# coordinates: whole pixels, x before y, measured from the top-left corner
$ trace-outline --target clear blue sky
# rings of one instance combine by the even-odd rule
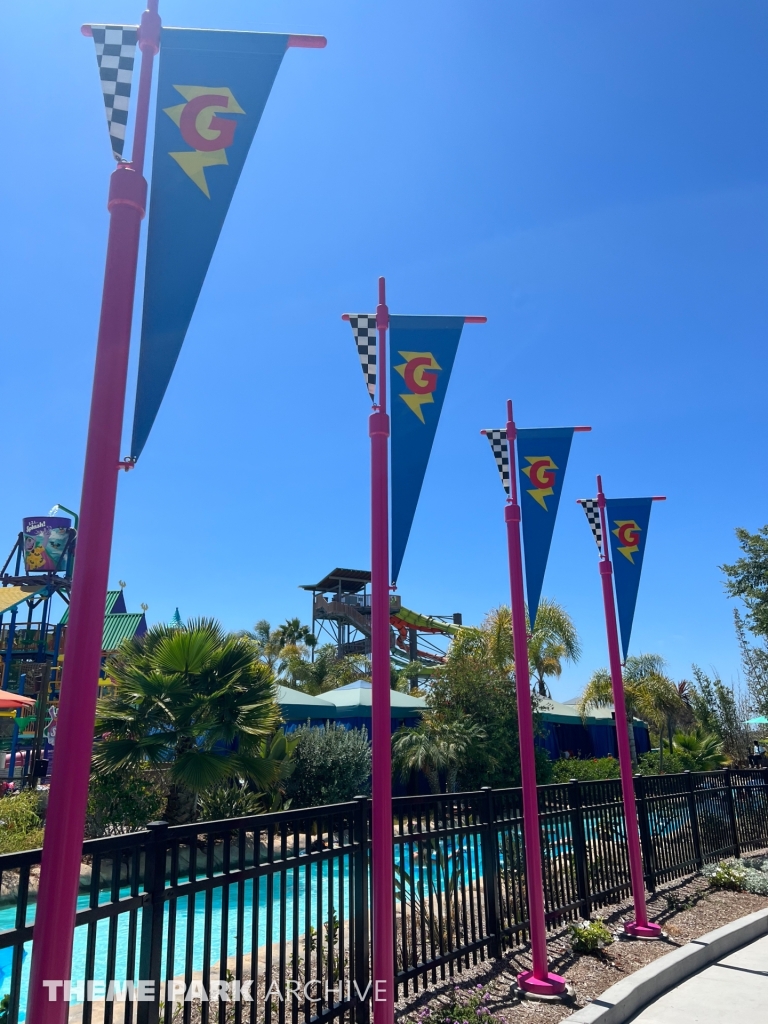
[[[768,8],[757,0],[649,0],[641,4],[563,0],[160,0],[169,25],[324,33],[327,50],[288,52],[259,129],[164,406],[136,471],[121,478],[111,577],[126,579],[129,607],[148,602],[150,620],[209,614],[233,628],[310,613],[308,596],[296,588],[336,566],[368,567],[368,402],[344,312],[373,309],[377,274],[386,274],[392,312],[488,315],[486,327],[466,327],[400,580],[403,603],[426,614],[461,611],[470,623],[507,598],[502,492],[481,427],[501,425],[506,397],[514,397],[520,426],[591,423],[594,433],[575,437],[544,593],[568,607],[584,640],[584,656],[554,689],[569,698],[606,658],[595,547],[575,497],[593,494],[596,471],[611,495],[667,494],[668,502],[655,505],[631,648],[663,654],[678,679],[696,662],[735,679],[740,663],[718,565],[735,557],[734,526],[756,528],[768,521],[765,412],[768,233]],[[23,517],[78,503],[107,226],[106,188],[112,166],[92,42],[79,35],[80,22],[136,23],[142,5],[134,0],[40,0],[4,6],[0,19],[0,77],[4,96],[2,307],[4,458],[0,534],[9,549]]]

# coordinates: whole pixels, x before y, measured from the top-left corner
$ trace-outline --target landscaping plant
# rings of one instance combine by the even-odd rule
[[[703,869],[703,873],[713,888],[737,891],[749,892],[757,895],[768,896],[768,859],[758,858],[744,858],[740,860],[731,858],[715,864],[705,865]]]
[[[173,824],[194,820],[199,793],[235,780],[248,781],[265,790],[275,781],[276,763],[262,754],[262,741],[272,735],[279,720],[273,673],[266,663],[254,659],[253,645],[244,637],[227,634],[217,622],[201,618],[181,627],[154,626],[142,637],[124,642],[109,663],[109,673],[114,682],[110,694],[99,701],[97,709],[94,772],[106,775],[144,764],[168,767],[169,792],[164,818]]]
[[[40,848],[43,841],[43,820],[40,793],[32,788],[18,793],[9,793],[0,798],[0,854]]]
[[[602,920],[598,918],[593,920],[571,923],[568,928],[572,949],[576,952],[590,954],[598,952],[614,942],[612,934]]]
[[[491,1000],[491,994],[479,983],[472,989],[455,988],[449,1001],[436,1007],[425,1007],[417,1012],[415,1016],[416,1024],[490,1024],[501,1019],[498,1015],[494,1014],[488,1005]]]
[[[309,807],[347,801],[357,795],[369,792],[371,769],[371,745],[364,730],[355,729],[347,730],[343,726],[333,723],[324,727],[303,727],[295,731],[296,746],[294,754],[295,766],[285,786],[286,795],[291,799],[293,807]]]
[[[562,758],[552,763],[552,781],[556,783],[565,783],[573,779],[581,781],[591,781],[618,778],[620,774],[619,763],[616,758],[608,756],[601,758],[596,758],[584,760],[573,758],[566,759]]]

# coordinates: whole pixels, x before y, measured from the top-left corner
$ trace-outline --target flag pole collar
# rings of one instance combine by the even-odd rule
[[[327,38],[321,35],[316,35],[292,34],[288,36],[287,48],[325,48],[327,45]]]

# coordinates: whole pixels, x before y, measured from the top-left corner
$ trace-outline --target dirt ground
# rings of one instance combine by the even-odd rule
[[[665,939],[653,941],[618,940],[595,956],[572,952],[565,927],[552,935],[548,944],[551,970],[566,977],[575,989],[575,997],[568,1003],[545,1003],[520,999],[515,984],[517,974],[531,966],[528,946],[506,953],[501,960],[486,961],[463,971],[399,1002],[396,1007],[396,1017],[403,1024],[415,1017],[415,1012],[425,1006],[448,1001],[454,987],[464,988],[482,984],[488,987],[492,997],[489,1007],[498,1018],[511,1024],[557,1024],[621,979],[676,948],[738,918],[768,907],[768,897],[736,892],[712,891],[702,876],[694,876],[662,886],[648,902],[649,917],[660,924],[666,934]],[[625,920],[631,919],[631,901],[601,909],[598,913],[612,932],[621,933]]]

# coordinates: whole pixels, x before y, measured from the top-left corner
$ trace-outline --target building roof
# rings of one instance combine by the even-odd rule
[[[350,594],[360,592],[371,579],[370,571],[336,568],[316,584],[301,585],[301,589],[321,592],[332,591]]]
[[[613,705],[591,708],[586,718],[582,719],[575,704],[555,701],[551,699],[540,699],[538,705],[542,718],[546,721],[564,724],[611,725],[614,718],[614,709]],[[640,725],[647,724],[635,717],[634,722]]]
[[[123,589],[115,591],[108,591],[106,597],[105,612],[105,616],[114,613],[127,613],[127,610],[123,594]],[[66,625],[68,622],[69,606],[67,606],[60,620],[60,625]]]
[[[277,700],[286,721],[307,721],[305,719],[336,718],[336,707],[332,702],[279,684],[276,688],[277,694]]]
[[[123,640],[142,635],[147,631],[145,616],[142,611],[141,613],[119,613],[105,616],[102,643],[102,650],[108,652],[116,650]]]
[[[372,700],[372,686],[370,682],[359,680],[341,687],[325,692],[322,697],[328,701],[332,701],[336,708],[339,717],[370,717]],[[425,698],[412,696],[395,690],[390,690],[390,706],[394,715],[400,717],[406,712],[414,715],[423,713],[427,707]]]

